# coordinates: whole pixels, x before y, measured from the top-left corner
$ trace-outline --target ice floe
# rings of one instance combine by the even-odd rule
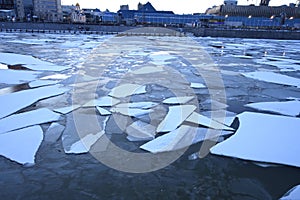
[[[55,121],[59,120],[60,116],[59,114],[55,113],[50,110],[46,108],[43,108],[35,110],[21,113],[12,115],[2,119],[0,119],[0,134],[3,133],[34,125],[36,125]]]
[[[113,88],[109,94],[109,96],[115,97],[118,98],[126,97],[132,95],[137,94],[141,94],[146,93],[146,86],[139,85],[135,84],[123,84],[118,86],[114,88]]]
[[[69,106],[60,108],[54,109],[55,112],[63,114],[67,114],[81,107],[80,105],[73,105]]]
[[[191,84],[190,82],[190,87],[195,89],[199,89],[206,88],[206,86],[204,84],[200,83],[192,82]]]
[[[105,109],[98,106],[96,107],[98,111],[100,114],[100,115],[104,116],[107,115],[111,115],[111,112]]]
[[[27,71],[19,70],[1,69],[0,70],[0,83],[9,84],[18,84],[30,82],[35,80],[39,74],[38,72]]]
[[[126,132],[128,135],[127,139],[130,141],[145,141],[154,139],[156,132],[156,127],[150,124],[146,123],[142,121],[136,121],[126,128]]]
[[[190,101],[194,99],[194,96],[188,96],[184,97],[172,97],[164,100],[163,103],[166,104],[171,104],[169,105],[176,104],[185,104]]]
[[[202,125],[210,128],[224,130],[235,130],[218,122],[207,117],[195,112],[194,112],[185,120],[188,122],[190,122],[196,124]]]
[[[108,107],[106,106],[110,107],[115,105],[121,102],[119,101],[121,100],[116,99],[112,97],[106,96],[102,97],[101,97],[97,99],[92,100],[83,105],[83,107],[93,107],[97,106]]]
[[[43,139],[43,132],[40,126],[33,126],[31,127],[30,127],[18,130],[3,134],[0,134],[0,155],[1,155],[11,160],[21,164],[34,164],[35,162],[35,155]]]
[[[54,85],[58,83],[59,83],[59,81],[47,80],[36,80],[34,81],[33,81],[29,83],[29,87],[34,88],[43,86]]]
[[[296,186],[291,189],[285,194],[284,195],[284,196],[279,199],[282,200],[299,200],[300,198],[300,185],[298,185]]]
[[[266,82],[268,82],[285,85],[300,87],[300,79],[276,73],[272,72],[270,72],[256,71],[258,72],[242,73],[243,76],[254,79]]]
[[[143,67],[136,70],[129,71],[133,74],[139,75],[146,74],[154,73],[163,72],[164,70],[165,69],[161,66],[151,66],[147,67]]]
[[[240,126],[235,134],[223,142],[218,144],[210,149],[211,153],[219,155],[234,157],[247,160],[280,164],[295,166],[300,168],[300,159],[298,153],[300,149],[297,138],[299,137],[300,119],[298,118],[283,116],[249,112],[245,112],[238,115]]]
[[[175,130],[179,125],[181,125],[184,120],[193,113],[194,110],[196,110],[196,106],[192,105],[181,105],[179,106],[171,106],[170,105],[169,110],[166,116],[163,120],[158,126],[157,128],[157,132],[167,132]]]
[[[290,116],[298,116],[300,113],[300,101],[296,101],[275,102],[263,102],[246,104],[245,106],[248,107],[263,111],[270,111],[272,112]]]
[[[51,63],[40,60],[31,56],[25,55],[16,54],[12,53],[0,53],[0,62],[3,63],[10,65],[18,65],[20,64],[27,68],[38,71],[61,71],[71,68],[69,67],[56,65]]]
[[[157,153],[178,150],[184,148],[196,143],[209,139],[214,139],[225,135],[232,134],[232,132],[230,131],[224,131],[214,130],[203,128],[192,127],[184,125],[182,125],[177,129],[169,133],[163,135],[141,146],[140,147],[140,148],[150,152],[153,153]]]
[[[63,130],[64,132],[65,127],[62,125],[58,123],[52,123],[46,131],[45,134],[44,141],[48,142],[52,142],[53,143],[57,141],[58,141],[58,140],[62,134]]]
[[[43,99],[59,95],[64,93],[69,90],[60,86],[62,85],[55,85],[53,86],[49,86],[41,87],[33,89],[26,90],[13,93],[0,96],[0,103],[1,101],[0,110],[0,119],[16,112],[26,107],[27,107],[40,100]]]
[[[127,108],[133,108],[148,109],[152,108],[158,105],[158,103],[150,102],[134,102],[130,103],[122,103],[117,105],[116,107],[122,108],[120,107]]]

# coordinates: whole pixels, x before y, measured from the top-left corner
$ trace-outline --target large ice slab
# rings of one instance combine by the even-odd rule
[[[9,84],[17,84],[26,83],[35,80],[39,74],[38,72],[26,71],[16,70],[4,69],[0,69],[0,83]]]
[[[296,101],[276,102],[263,102],[246,104],[245,106],[248,107],[263,111],[270,111],[272,112],[290,116],[296,116],[300,114],[300,101]]]
[[[256,71],[258,72],[242,73],[243,76],[254,79],[267,82],[279,84],[293,86],[300,87],[300,79],[276,73],[272,72],[270,72]]]
[[[34,126],[22,129],[3,134],[0,134],[0,155],[1,155],[11,160],[21,164],[34,164],[35,162],[35,155],[43,139],[43,132],[40,126]]]
[[[294,187],[287,192],[284,196],[279,199],[281,200],[299,200],[300,198],[300,185],[298,185]]]
[[[194,99],[194,96],[187,96],[183,97],[174,97],[168,98],[163,101],[164,104],[171,104],[169,105],[178,104],[185,104],[190,101]]]
[[[300,146],[297,138],[299,138],[300,120],[299,118],[265,114],[248,112],[243,113],[238,115],[240,126],[235,134],[223,142],[218,144],[210,149],[211,153],[219,155],[234,157],[247,160],[265,162],[288,165],[300,167],[300,158],[298,154],[300,150]]]
[[[55,113],[50,110],[46,108],[42,108],[35,110],[31,111],[12,115],[2,119],[0,119],[0,134],[3,133],[22,128],[31,126],[50,122],[57,121],[59,120],[60,116],[59,114]]]
[[[230,131],[211,130],[211,129],[193,127],[182,125],[177,129],[173,131],[157,138],[141,146],[140,147],[140,148],[150,152],[153,153],[157,153],[178,150],[187,147],[191,145],[208,139],[212,139],[217,138],[220,136],[228,135],[233,133]]]
[[[188,122],[189,122],[205,126],[210,128],[222,130],[235,130],[227,126],[209,118],[198,113],[194,112],[185,120]]]
[[[56,65],[51,63],[40,60],[31,56],[25,55],[16,54],[12,53],[0,53],[0,62],[3,63],[10,65],[16,65],[20,64],[27,68],[38,71],[61,71],[71,68],[69,67]]]
[[[118,86],[114,88],[113,88],[109,94],[109,96],[115,97],[118,98],[126,97],[132,95],[137,94],[141,94],[146,93],[146,86],[139,85],[135,84],[123,84]]]
[[[181,105],[179,106],[170,106],[167,114],[163,121],[159,124],[157,128],[157,132],[167,132],[175,130],[186,118],[192,114],[192,113],[196,108],[196,106],[192,105]]]
[[[59,85],[55,85],[53,86],[49,86],[32,89],[22,91],[4,95],[0,96],[0,119],[16,112],[24,108],[29,106],[34,103],[42,99],[43,99],[59,95],[64,93],[69,90],[65,88],[63,88]]]

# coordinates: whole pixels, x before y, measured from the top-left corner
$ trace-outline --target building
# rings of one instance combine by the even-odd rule
[[[83,10],[80,9],[80,5],[77,3],[74,10],[71,13],[71,22],[74,23],[86,23],[86,17],[83,11]]]
[[[37,20],[47,22],[61,22],[62,20],[62,15],[61,0],[33,0],[34,10],[33,8],[35,17]]]
[[[13,10],[14,8],[14,4],[15,6],[14,0],[0,0],[0,9],[3,10]]]

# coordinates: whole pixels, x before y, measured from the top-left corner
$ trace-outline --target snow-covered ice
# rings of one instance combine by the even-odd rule
[[[238,115],[240,126],[235,134],[223,142],[218,144],[210,149],[211,153],[219,155],[234,157],[242,159],[256,161],[274,163],[300,167],[300,159],[298,153],[300,149],[297,138],[299,137],[300,119],[292,117],[282,116],[248,112],[243,113]]]
[[[18,130],[3,134],[0,134],[0,155],[1,155],[9,159],[21,164],[34,164],[35,162],[35,155],[43,139],[43,132],[40,126],[33,126],[31,127],[30,127]]]
[[[50,110],[46,108],[42,108],[35,110],[21,113],[12,115],[5,118],[0,119],[0,134],[3,133],[22,128],[31,126],[50,122],[57,121],[59,120],[60,116],[59,114],[55,113]]]
[[[27,107],[40,100],[43,99],[59,95],[64,93],[69,90],[60,86],[62,85],[56,85],[52,86],[49,86],[41,87],[33,89],[25,90],[9,94],[7,94],[0,96],[0,103],[1,101],[0,110],[0,119],[16,112],[26,107]]]
[[[263,102],[246,104],[245,106],[248,107],[263,111],[269,111],[289,116],[298,116],[300,113],[300,101],[296,101],[298,100],[294,101],[276,102]]]
[[[191,115],[196,108],[196,106],[192,105],[182,105],[178,106],[171,106],[170,105],[169,110],[166,116],[163,120],[158,126],[157,128],[157,132],[167,132],[175,130],[178,126],[182,124],[183,121],[187,119],[187,117]]]

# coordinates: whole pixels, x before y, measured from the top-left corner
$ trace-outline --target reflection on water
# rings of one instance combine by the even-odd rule
[[[8,94],[11,93],[20,91],[28,89],[30,89],[29,84],[27,83],[23,84],[21,84],[9,87],[8,87],[1,89],[0,90],[0,95]]]

